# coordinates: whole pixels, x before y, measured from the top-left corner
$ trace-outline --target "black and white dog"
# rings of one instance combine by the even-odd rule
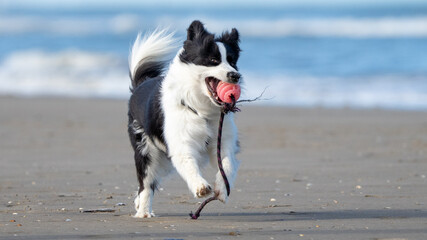
[[[216,137],[221,108],[224,103],[217,97],[216,87],[220,81],[236,84],[240,84],[241,76],[238,72],[236,64],[240,54],[238,30],[234,29],[217,37],[206,30],[201,22],[193,21],[187,31],[187,39],[170,64],[166,60],[175,49],[173,36],[165,31],[155,31],[151,34],[142,38],[138,36],[132,48],[129,60],[132,84],[128,115],[129,119],[128,131],[133,149],[139,187],[134,203],[137,212],[134,217],[147,218],[154,216],[151,208],[153,195],[161,179],[176,169],[180,176],[185,180],[194,196],[200,198],[208,196],[212,191],[211,185],[201,176],[201,167],[210,161],[217,170],[216,151]],[[239,151],[237,129],[234,120],[233,112],[225,115],[222,139],[222,147],[221,152],[224,170],[231,186],[235,180],[239,163],[234,155]],[[214,188],[214,194],[223,202],[227,202],[227,191],[221,175],[218,171]]]

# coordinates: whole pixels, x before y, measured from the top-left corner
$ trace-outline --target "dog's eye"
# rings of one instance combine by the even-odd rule
[[[230,65],[234,67],[236,64],[234,60],[231,56],[227,56],[227,61],[228,61]]]
[[[210,62],[214,64],[219,64],[219,60],[215,58],[210,58]]]

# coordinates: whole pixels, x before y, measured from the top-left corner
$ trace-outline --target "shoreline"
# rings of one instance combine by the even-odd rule
[[[267,104],[267,102],[263,101],[257,101],[253,103],[240,103],[239,106],[246,108],[272,108],[286,110],[298,109],[305,110],[313,110],[317,109],[322,110],[340,110],[363,111],[373,111],[396,112],[404,112],[425,113],[427,112],[427,108],[405,107],[391,107],[373,106],[365,107],[367,106],[345,105],[323,105],[319,104],[307,105],[280,104],[276,103]],[[108,101],[127,102],[129,98],[117,97],[101,97],[84,96],[42,95],[19,95],[0,94],[0,100],[5,99],[13,99],[32,100],[30,99],[39,100],[62,100],[77,101],[81,100],[88,101]]]

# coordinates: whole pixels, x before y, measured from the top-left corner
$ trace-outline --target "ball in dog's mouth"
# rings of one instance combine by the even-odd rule
[[[240,86],[237,84],[233,84],[222,81],[214,77],[207,77],[205,80],[207,88],[211,96],[215,103],[219,105],[223,105],[226,103],[232,103],[232,100],[231,95],[233,95],[235,100],[237,100],[240,96],[240,91],[241,93]]]
[[[239,99],[241,91],[240,85],[236,84],[229,83],[221,81],[218,85],[217,88],[217,94],[222,101],[228,103],[233,103],[231,102],[236,101]]]

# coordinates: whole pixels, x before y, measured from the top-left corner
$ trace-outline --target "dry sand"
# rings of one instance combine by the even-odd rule
[[[133,219],[133,192],[138,188],[131,149],[126,132],[126,101],[42,98],[30,99],[3,97],[0,101],[0,239],[202,239],[427,239],[427,112],[368,110],[295,109],[270,107],[242,107],[242,112],[236,115],[241,137],[242,153],[238,155],[242,162],[237,182],[226,205],[216,202],[209,203],[198,220],[190,220],[188,213],[197,209],[199,200],[192,198],[183,181],[177,175],[165,181],[155,196],[154,209],[157,217],[150,219]],[[97,213],[84,213],[82,210],[109,209],[115,212]]]

